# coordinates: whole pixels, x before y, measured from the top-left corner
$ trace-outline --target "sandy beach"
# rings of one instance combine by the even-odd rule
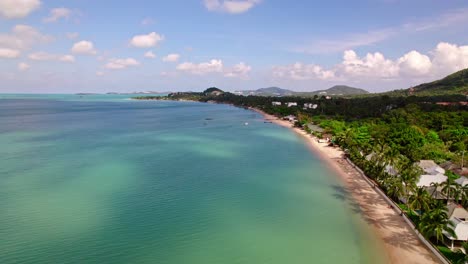
[[[309,148],[328,166],[332,169],[340,176],[345,188],[345,192],[353,196],[350,200],[351,205],[359,208],[365,221],[370,225],[377,235],[387,256],[385,256],[389,263],[422,263],[426,264],[435,263],[441,263],[437,257],[419,240],[414,231],[403,219],[396,210],[389,208],[389,205],[380,194],[375,191],[362,177],[356,169],[345,160],[343,151],[338,148],[329,147],[327,143],[319,143],[315,137],[298,128],[294,128],[290,122],[278,119],[277,117],[265,113],[257,109],[250,109],[263,115],[265,119],[279,125],[289,128],[304,138]]]

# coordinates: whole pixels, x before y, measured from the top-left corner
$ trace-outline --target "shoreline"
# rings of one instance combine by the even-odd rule
[[[328,143],[319,143],[316,138],[301,129],[295,127],[288,121],[279,119],[275,116],[266,113],[257,108],[249,108],[249,109],[262,115],[264,119],[278,125],[288,128],[304,139],[309,150],[325,163],[325,165],[335,172],[344,186],[346,192],[352,196],[352,202],[359,206],[361,216],[366,223],[370,226],[380,243],[379,247],[383,249],[386,259],[390,263],[440,263],[439,259],[420,241],[415,232],[404,220],[395,209],[389,208],[389,204],[364,180],[357,169],[355,168],[344,159],[344,153],[341,149],[328,146]]]

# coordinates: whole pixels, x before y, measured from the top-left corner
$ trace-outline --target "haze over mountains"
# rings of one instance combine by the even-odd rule
[[[286,89],[275,87],[262,88],[255,90],[249,90],[235,91],[234,93],[242,95],[247,95],[270,96],[302,96],[325,95],[351,95],[368,94],[369,92],[363,89],[357,88],[352,87],[344,85],[337,85],[325,90],[320,90],[308,92],[298,92]]]

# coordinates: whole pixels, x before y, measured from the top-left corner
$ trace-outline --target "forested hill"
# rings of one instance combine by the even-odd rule
[[[449,94],[468,94],[468,68],[463,70],[456,72],[442,79],[433,82],[421,84],[417,86],[413,87],[414,93],[416,95],[426,95]]]
[[[269,96],[297,96],[310,97],[316,95],[355,95],[368,94],[369,92],[365,90],[344,85],[337,85],[332,87],[325,90],[310,91],[304,92],[298,92],[286,89],[275,87],[262,88],[255,90],[250,90],[236,91],[235,94],[246,95]]]

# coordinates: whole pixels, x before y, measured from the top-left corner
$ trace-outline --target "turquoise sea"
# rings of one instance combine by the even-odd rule
[[[189,102],[147,101],[133,101],[122,95],[0,95],[0,263],[126,263],[195,264],[247,263],[258,264],[352,263],[380,263],[381,259],[375,238],[337,179],[307,148],[299,137],[287,129],[263,121],[259,114],[230,106]]]

